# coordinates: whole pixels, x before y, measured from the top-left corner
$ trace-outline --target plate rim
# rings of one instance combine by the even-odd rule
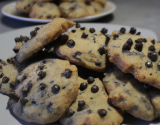
[[[51,21],[53,20],[45,20],[39,19],[29,18],[13,15],[8,13],[3,10],[10,4],[13,4],[17,2],[15,1],[13,2],[11,2],[7,4],[2,7],[1,12],[3,15],[13,19],[24,21],[29,22],[43,23],[47,23]],[[106,6],[108,2],[110,4],[112,5],[112,9],[109,10],[109,11],[101,13],[101,14],[90,16],[85,17],[81,18],[66,18],[73,21],[87,21],[95,19],[102,17],[106,15],[108,15],[112,13],[117,9],[116,5],[112,2],[107,0],[107,2],[105,6]]]

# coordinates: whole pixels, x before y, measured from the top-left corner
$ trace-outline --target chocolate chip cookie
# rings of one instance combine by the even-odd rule
[[[144,85],[137,80],[136,80],[132,74],[128,74],[124,73],[121,71],[114,71],[106,74],[105,79],[104,77],[103,81],[105,88],[109,94],[109,98],[111,103],[115,106],[119,108],[123,111],[125,110],[126,111],[135,117],[148,121],[151,121],[160,116],[156,114],[156,111],[150,100],[149,90],[144,88]]]
[[[16,8],[19,12],[29,14],[32,8],[32,7],[35,3],[35,1],[33,0],[18,0],[16,3]]]
[[[68,30],[68,28],[74,27],[75,23],[69,20],[62,18],[55,18],[53,21],[45,25],[41,28],[37,30],[38,29],[32,30],[30,34],[32,39],[27,42],[21,47],[16,55],[16,57],[19,63],[23,62],[23,61],[31,56],[35,53],[42,49],[45,46],[54,40],[58,38],[57,37]]]
[[[48,19],[50,20],[55,18],[56,17],[60,17],[60,11],[57,5],[53,3],[49,2],[36,2],[38,3],[34,4],[34,6],[33,6],[31,11],[29,15],[30,18],[44,19]]]
[[[160,89],[160,77],[159,79],[160,73],[160,56],[159,58],[160,52],[160,42],[155,41],[155,39],[151,38],[146,39],[141,36],[140,37],[140,32],[136,33],[136,29],[132,27],[129,32],[128,34],[125,29],[126,28],[121,28],[120,31],[114,31],[112,34],[111,39],[108,45],[108,50],[109,60],[118,66],[122,71],[126,73],[130,73],[134,75],[136,79],[137,79],[142,82],[144,82],[150,85]]]
[[[78,80],[80,84],[78,95],[76,99],[65,114],[60,120],[60,122],[64,125],[119,125],[122,123],[123,119],[122,115],[115,109],[111,106],[108,103],[108,96],[105,91],[104,87],[101,81],[97,78],[89,77],[88,80],[86,80],[79,78],[79,80]]]
[[[12,109],[14,114],[15,114],[20,118],[28,122],[43,124],[51,123],[57,121],[69,107],[77,95],[78,91],[79,84],[78,83],[78,75],[76,66],[72,65],[67,61],[56,59],[48,59],[32,64],[25,69],[21,72],[20,72],[16,78],[16,88],[15,92],[18,98],[19,97],[20,98],[18,102],[17,103],[13,105]]]
[[[107,29],[103,28],[101,31],[101,32],[92,28],[89,29],[84,27],[80,27],[80,26],[78,23],[76,26],[77,28],[71,31],[68,35],[68,39],[64,45],[58,47],[56,51],[57,55],[74,63],[78,65],[80,65],[89,69],[91,69],[97,71],[102,72],[106,70],[107,61],[106,54],[106,46],[108,42],[109,39],[106,35],[105,37],[105,33],[107,33]]]
[[[16,68],[17,67],[15,67],[11,64],[7,63],[4,61],[0,59],[0,93],[8,95],[14,95],[15,85],[15,79],[18,74],[18,72]]]

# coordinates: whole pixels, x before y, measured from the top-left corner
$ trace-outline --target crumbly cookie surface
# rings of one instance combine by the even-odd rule
[[[21,47],[16,55],[16,57],[19,63],[23,62],[23,61],[31,56],[35,53],[40,50],[45,46],[54,40],[58,38],[57,37],[68,30],[68,28],[74,27],[75,23],[69,20],[62,18],[55,18],[53,21],[45,25],[41,28],[37,30],[31,31],[31,37],[32,39],[27,42]]]
[[[155,109],[150,100],[149,90],[145,89],[143,84],[136,80],[133,75],[124,73],[121,71],[112,71],[114,72],[107,73],[107,74],[103,80],[103,81],[105,88],[109,94],[109,98],[111,103],[115,106],[119,108],[123,111],[125,110],[126,111],[135,117],[148,121],[151,121],[160,116],[160,115],[156,114],[156,112],[159,113]]]
[[[60,17],[60,11],[57,5],[53,3],[49,2],[36,2],[38,3],[34,4],[34,6],[33,6],[31,11],[29,15],[30,18],[45,19],[50,19],[50,20],[55,18],[56,17]]]
[[[107,61],[106,54],[106,49],[107,39],[108,39],[104,34],[107,33],[107,29],[103,28],[105,29],[102,30],[106,32],[105,33],[103,32],[103,33],[92,28],[89,29],[84,27],[80,27],[73,30],[68,34],[68,40],[64,45],[60,46],[56,50],[57,55],[70,61],[78,65],[80,65],[93,70],[102,72],[106,70]]]
[[[126,73],[130,73],[134,75],[136,79],[137,79],[142,82],[144,82],[150,85],[160,89],[160,78],[159,80],[160,72],[160,56],[159,58],[160,50],[160,42],[155,41],[153,38],[150,38],[146,39],[139,35],[139,33],[138,32],[135,36],[136,29],[132,28],[131,27],[130,33],[125,33],[125,29],[121,29],[121,31],[114,31],[112,34],[111,39],[108,45],[108,50],[109,60],[117,65],[122,71]]]
[[[22,119],[28,122],[43,124],[51,123],[57,121],[69,107],[77,95],[79,86],[78,83],[78,75],[76,66],[72,65],[67,61],[56,59],[47,59],[41,61],[37,63],[32,64],[25,69],[21,72],[20,72],[16,78],[16,91],[15,89],[16,96],[20,98],[19,101],[12,106],[13,113],[15,114]]]
[[[104,87],[102,83],[98,78],[94,79],[93,77],[89,77],[88,80],[85,80],[80,78],[78,79],[80,86],[77,98],[76,98],[75,102],[71,105],[69,109],[66,113],[60,120],[60,122],[64,125],[106,125],[119,125],[122,123],[123,119],[123,118],[120,113],[111,106],[108,103],[108,96],[105,91]]]
[[[18,74],[18,72],[16,68],[17,67],[15,67],[11,64],[9,64],[4,61],[0,59],[0,93],[8,95],[14,95],[15,85],[15,79]]]

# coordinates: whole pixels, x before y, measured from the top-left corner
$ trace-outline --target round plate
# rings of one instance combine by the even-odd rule
[[[4,15],[11,18],[24,21],[31,22],[43,23],[47,23],[51,21],[52,20],[45,20],[39,19],[29,18],[26,16],[25,16],[17,11],[16,8],[16,2],[11,2],[13,3],[10,3],[4,6],[1,11],[3,15]],[[116,6],[113,2],[107,1],[107,2],[104,8],[103,13],[97,15],[91,16],[80,18],[69,18],[70,20],[75,21],[89,21],[94,20],[107,15],[110,14],[116,10]]]

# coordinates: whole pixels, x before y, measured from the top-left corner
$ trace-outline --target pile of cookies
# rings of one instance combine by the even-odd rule
[[[50,20],[55,18],[56,17],[75,18],[79,18],[83,17],[96,15],[102,13],[103,11],[103,7],[105,6],[106,2],[106,0],[18,0],[16,3],[16,8],[20,13],[25,14],[31,18],[42,19],[46,19]]]
[[[7,59],[6,61],[0,60],[0,93],[4,94],[9,96],[8,106],[11,112],[20,118],[28,122],[42,124],[46,124],[55,122],[59,120],[64,125],[120,125],[123,121],[123,115],[127,112],[133,116],[148,121],[152,121],[155,119],[160,117],[160,86],[159,82],[160,58],[160,43],[151,38],[146,39],[141,36],[140,32],[136,33],[136,29],[132,27],[128,33],[123,26],[119,31],[113,31],[112,35],[107,34],[108,30],[104,28],[99,31],[93,28],[87,28],[64,18],[55,18],[53,21],[41,27],[37,27],[32,31],[30,32],[30,36],[20,36],[15,38],[16,45],[13,49],[15,56]],[[74,26],[70,33],[66,34],[66,30]]]

